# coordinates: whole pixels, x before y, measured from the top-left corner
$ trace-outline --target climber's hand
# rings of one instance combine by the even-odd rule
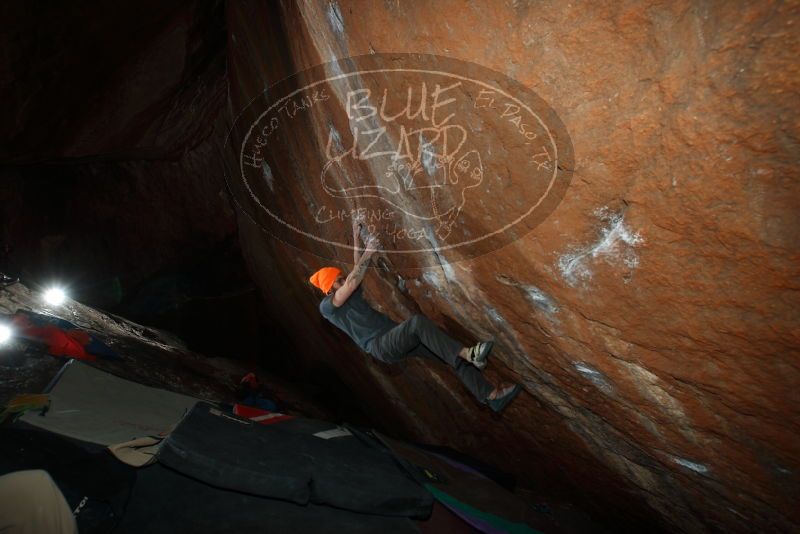
[[[363,219],[356,216],[354,216],[352,224],[353,230],[354,235],[359,235],[362,227],[363,225]]]

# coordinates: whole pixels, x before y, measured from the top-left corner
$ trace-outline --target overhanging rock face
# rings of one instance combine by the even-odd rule
[[[799,520],[795,507],[799,494],[797,319],[798,185],[790,176],[797,161],[797,127],[792,122],[799,87],[791,61],[800,50],[789,7],[722,5],[712,8],[687,5],[539,6],[525,2],[501,3],[335,1],[270,4],[234,1],[227,4],[229,99],[233,116],[253,123],[259,116],[249,104],[286,75],[349,56],[391,53],[436,54],[470,61],[499,73],[495,83],[510,79],[535,92],[557,116],[574,152],[571,164],[556,169],[572,176],[561,200],[541,223],[478,255],[441,247],[401,260],[388,249],[365,283],[369,299],[396,320],[422,311],[465,342],[492,335],[497,341],[487,375],[524,384],[525,391],[499,419],[471,399],[446,368],[413,361],[390,368],[369,360],[320,318],[308,275],[324,264],[346,265],[348,253],[331,241],[349,239],[351,210],[383,201],[336,194],[347,184],[377,184],[388,178],[362,162],[338,161],[332,187],[326,187],[324,167],[337,140],[345,147],[356,123],[344,89],[329,83],[324,105],[299,109],[293,128],[282,128],[272,144],[265,140],[256,165],[258,182],[245,187],[239,174],[245,131],[235,129],[227,153],[243,246],[254,277],[296,344],[307,348],[298,359],[332,364],[376,419],[419,440],[442,442],[535,480],[565,481],[616,517],[662,522],[666,528],[690,532],[791,529]],[[533,193],[517,189],[470,197],[447,235],[436,234],[440,245],[451,235],[485,235],[518,204],[533,204]],[[502,182],[519,170],[514,137],[482,118],[465,126],[487,172],[482,178]],[[460,203],[452,191],[437,199],[438,212],[426,213],[416,193],[405,196],[405,214],[438,216]],[[328,193],[345,215],[310,224],[305,214],[318,214]],[[426,163],[419,134],[412,148],[430,179],[438,172],[434,155]],[[276,217],[321,241],[287,231],[274,239]],[[352,72],[353,64],[339,62],[340,73]],[[383,234],[386,249],[401,246]]]

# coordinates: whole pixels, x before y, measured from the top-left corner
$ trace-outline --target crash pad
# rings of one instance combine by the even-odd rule
[[[120,378],[73,359],[64,368],[50,388],[50,409],[43,415],[31,411],[19,418],[26,423],[77,439],[103,445],[109,445],[125,442],[138,437],[163,434],[169,431],[198,400],[184,395],[146,386]]]
[[[271,499],[211,486],[159,464],[155,464],[138,470],[138,477],[123,519],[114,534],[139,534],[143,532],[170,534],[194,534],[207,532],[264,533],[366,534],[408,534],[419,532],[413,521],[406,518],[361,514],[326,506],[311,504],[303,505],[276,499]]]
[[[401,470],[390,454],[371,443],[368,437],[353,429],[344,432],[333,424],[298,417],[266,426],[221,411],[205,403],[198,403],[162,444],[158,454],[158,461],[186,475],[218,487],[304,504],[310,502],[329,505],[357,512],[412,517],[428,517],[433,501],[431,495]]]

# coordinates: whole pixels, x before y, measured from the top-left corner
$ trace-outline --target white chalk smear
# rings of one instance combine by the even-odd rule
[[[335,55],[331,52],[328,54],[329,60],[326,64],[326,69],[328,70],[327,75],[332,78],[344,75],[344,73],[339,65],[339,61]],[[347,79],[343,80],[345,81],[339,80],[335,82],[331,82],[337,84],[333,87],[338,90],[338,84],[346,83],[347,83]]]
[[[532,304],[541,309],[547,313],[552,314],[558,311],[558,306],[547,294],[535,286],[531,285],[524,285],[522,287]]]
[[[728,510],[735,514],[736,515],[746,520],[749,520],[749,518],[736,510],[732,508],[728,507]]]
[[[328,122],[329,132],[329,136],[331,143],[335,149],[335,153],[331,153],[331,156],[337,157],[345,153],[345,150],[342,141],[341,135],[335,127],[332,122]]]
[[[502,274],[498,274],[494,277],[497,281],[505,285],[519,289],[524,293],[528,301],[535,307],[549,314],[554,314],[558,312],[559,308],[555,300],[542,290],[534,285],[521,282],[509,276]]]
[[[446,288],[443,282],[438,274],[432,270],[427,270],[422,274],[422,278],[430,285],[434,286],[440,291],[446,290]]]
[[[577,361],[573,363],[574,368],[605,394],[611,394],[613,391],[613,387],[602,373],[585,363]]]
[[[672,457],[673,461],[678,464],[697,473],[704,474],[709,472],[709,469],[706,465],[677,457]]]
[[[423,153],[422,156],[422,163],[429,177],[434,177],[437,172],[435,150],[432,144],[420,133],[419,136],[421,149]]]
[[[624,215],[620,213],[611,213],[606,206],[595,211],[594,215],[608,224],[601,230],[599,240],[590,245],[563,255],[558,259],[558,267],[562,276],[571,287],[592,277],[590,262],[596,258],[602,258],[610,264],[614,264],[621,260],[624,265],[631,270],[639,266],[639,259],[634,248],[645,241],[638,232],[631,231],[624,223]]]
[[[489,306],[485,306],[485,310],[488,315],[497,323],[506,323],[505,319],[500,314],[495,308]]]
[[[592,376],[603,376],[600,372],[580,362],[574,362],[574,366],[578,372],[585,375]]]
[[[343,20],[338,4],[334,1],[330,1],[326,12],[327,18],[329,23],[331,27],[335,32],[340,34],[344,32],[344,25]]]
[[[453,284],[458,283],[458,278],[452,265],[447,260],[442,253],[438,252],[440,248],[438,241],[435,236],[433,229],[428,226],[425,233],[426,237],[430,244],[433,254],[437,257],[437,262],[441,268],[446,281]]]
[[[270,167],[267,163],[265,159],[261,161],[262,170],[262,174],[271,192],[274,192],[274,178]]]

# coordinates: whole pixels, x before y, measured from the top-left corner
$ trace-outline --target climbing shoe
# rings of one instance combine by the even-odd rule
[[[494,399],[487,398],[486,402],[494,412],[500,412],[520,393],[522,389],[519,383],[506,388]]]
[[[468,360],[476,367],[481,370],[485,368],[487,364],[488,355],[492,349],[494,343],[491,341],[479,342],[468,350]]]

